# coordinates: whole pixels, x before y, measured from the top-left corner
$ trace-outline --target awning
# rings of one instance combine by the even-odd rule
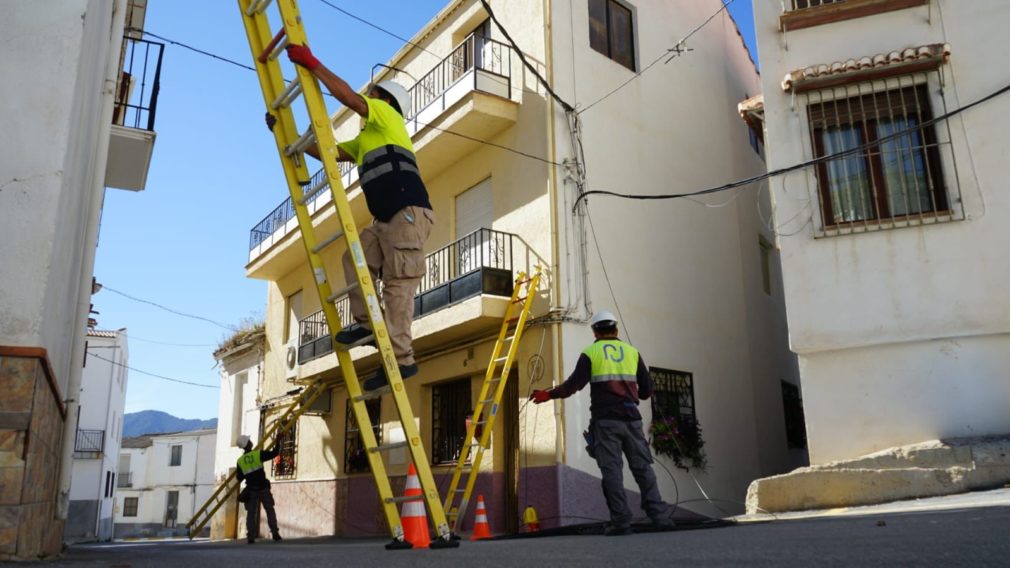
[[[838,85],[873,80],[885,77],[934,70],[947,61],[951,52],[950,44],[933,44],[907,49],[826,64],[820,64],[788,72],[781,83],[784,92],[800,92],[832,87]]]

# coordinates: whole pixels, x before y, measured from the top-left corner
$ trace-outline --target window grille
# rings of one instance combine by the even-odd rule
[[[369,472],[370,468],[366,451],[362,442],[359,429],[353,413],[351,402],[349,399],[346,404],[345,437],[345,474]],[[373,399],[365,402],[373,433],[377,444],[382,444],[382,432],[380,420],[381,414],[381,399]]]
[[[654,391],[652,399],[653,418],[661,417],[670,418],[695,418],[695,411],[693,387],[693,377],[691,373],[650,367],[649,371],[654,383]]]
[[[297,436],[298,425],[297,421],[285,432],[278,435],[276,446],[279,455],[272,462],[272,474],[275,479],[294,479],[296,472]]]
[[[124,497],[123,514],[124,517],[136,517],[138,514],[138,510],[139,498],[135,497]]]
[[[471,378],[457,380],[432,386],[432,460],[435,465],[455,463],[459,459],[466,434],[466,417],[472,411],[471,397]]]
[[[926,75],[892,77],[878,81],[851,84],[802,94],[806,104],[810,147],[815,158],[850,152],[818,164],[814,167],[821,224],[818,236],[846,234],[961,219],[959,191],[956,176],[944,176],[945,168],[956,173],[949,141],[950,131],[929,123],[933,117],[930,83]]]
[[[793,10],[817,7],[822,6],[842,3],[846,0],[791,0]]]

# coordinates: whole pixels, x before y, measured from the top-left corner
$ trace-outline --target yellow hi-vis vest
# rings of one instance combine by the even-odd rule
[[[246,453],[237,460],[237,466],[242,471],[243,475],[247,475],[255,471],[263,469],[263,463],[260,456],[260,450],[253,450],[253,451]]]
[[[591,360],[591,384],[615,381],[637,383],[637,373],[639,361],[639,352],[632,346],[618,339],[607,339],[596,341],[582,352]]]

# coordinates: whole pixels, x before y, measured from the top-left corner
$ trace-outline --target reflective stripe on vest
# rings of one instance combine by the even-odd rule
[[[260,450],[254,450],[245,454],[238,459],[237,464],[243,475],[247,475],[255,471],[263,469],[263,463],[260,456]]]
[[[363,186],[386,174],[399,170],[408,171],[420,176],[414,154],[405,148],[393,144],[389,144],[373,150],[364,155],[361,164],[358,169],[360,182]]]
[[[612,381],[637,382],[637,374],[639,358],[639,352],[633,346],[616,339],[599,340],[582,351],[591,360],[591,383],[599,383]]]

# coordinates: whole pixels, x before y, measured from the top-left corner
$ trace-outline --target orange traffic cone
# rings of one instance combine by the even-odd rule
[[[423,495],[414,465],[409,465],[404,497],[416,497],[417,499],[404,502],[401,512],[401,520],[405,540],[415,548],[428,548],[430,544],[430,537],[424,501],[421,499]]]
[[[490,528],[488,522],[486,509],[483,495],[478,495],[477,507],[475,517],[475,523],[473,533],[470,539],[472,541],[491,538]]]

